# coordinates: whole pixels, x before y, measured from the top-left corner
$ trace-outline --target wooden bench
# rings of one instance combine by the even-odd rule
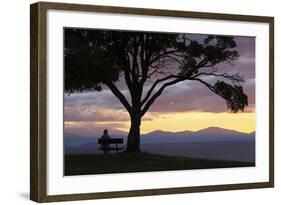
[[[118,144],[123,144],[123,138],[117,138],[103,139],[99,138],[98,140],[98,144],[102,145],[100,146],[102,147],[98,148],[104,152],[104,154],[108,152],[109,154],[110,150],[116,150],[114,151],[118,152],[124,148],[122,147],[118,147]],[[110,147],[110,144],[115,144],[115,147]]]

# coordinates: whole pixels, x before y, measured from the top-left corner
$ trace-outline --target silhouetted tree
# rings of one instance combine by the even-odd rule
[[[228,108],[233,112],[243,111],[248,104],[247,96],[239,82],[243,82],[243,78],[238,74],[219,73],[217,65],[224,63],[230,63],[238,58],[240,54],[235,50],[236,44],[234,37],[210,35],[203,40],[193,40],[186,34],[138,32],[132,32],[101,30],[73,29],[65,29],[65,46],[64,50],[65,66],[65,90],[68,94],[75,92],[90,92],[102,90],[102,85],[106,85],[119,100],[128,112],[131,120],[131,125],[127,142],[127,151],[132,152],[140,151],[139,147],[140,143],[140,130],[141,120],[150,107],[166,88],[186,80],[199,82],[203,84],[212,92],[225,99]],[[119,90],[115,83],[123,77],[129,91],[131,100],[126,98],[124,94]],[[205,76],[211,76],[218,79],[216,81],[208,82]],[[147,81],[150,81],[150,88],[144,93],[144,86]]]

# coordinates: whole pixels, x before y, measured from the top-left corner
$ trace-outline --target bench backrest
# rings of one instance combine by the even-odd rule
[[[103,139],[99,138],[101,139],[98,139],[98,144],[123,144],[123,138],[117,138]]]

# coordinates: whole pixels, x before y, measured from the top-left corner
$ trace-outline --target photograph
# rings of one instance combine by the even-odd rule
[[[256,165],[255,135],[256,127],[255,91],[256,41],[255,36],[238,36],[202,33],[181,33],[150,31],[123,30],[71,27],[63,27],[63,78],[64,83],[63,104],[63,142],[64,176],[166,171],[252,167]]]

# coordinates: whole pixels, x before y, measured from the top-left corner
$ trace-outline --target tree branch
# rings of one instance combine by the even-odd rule
[[[112,92],[119,100],[130,114],[131,112],[131,108],[132,108],[131,106],[125,97],[119,90],[115,85],[114,83],[110,82],[105,82],[105,83],[109,88]]]
[[[212,85],[198,78],[192,78],[192,80],[195,80],[201,82],[203,84],[210,90],[214,93],[223,98],[224,100],[224,96],[220,94],[216,91]]]
[[[166,55],[171,54],[178,52],[178,49],[174,50],[171,50],[161,53],[154,58],[149,62],[149,66],[150,65],[161,58],[165,57]]]
[[[154,102],[157,98],[161,95],[165,88],[167,88],[167,87],[183,81],[189,79],[189,77],[185,77],[187,76],[183,77],[180,77],[172,81],[166,83],[162,85],[156,93],[148,100],[143,109],[141,112],[141,116],[143,116]],[[148,94],[145,99],[148,99],[152,92],[153,90],[156,86],[156,84],[155,86],[156,81],[151,88],[153,87],[153,89],[152,89],[149,90],[149,97]],[[171,76],[167,76],[166,78],[171,78]],[[162,79],[160,80],[164,81],[163,79],[166,79],[164,78]],[[152,90],[151,93],[150,90],[151,90]],[[143,101],[142,101],[143,103],[145,102]],[[148,96],[148,98],[147,97]]]
[[[167,80],[172,78],[176,78],[180,76],[172,75],[170,75],[166,77],[161,79],[156,80],[150,88],[147,93],[144,99],[141,101],[141,105],[143,106],[143,105],[149,98],[153,92],[156,86],[160,83]]]
[[[226,73],[217,74],[213,72],[210,73],[203,72],[199,73],[191,77],[195,78],[202,75],[209,76],[221,77],[231,80],[233,82],[237,82],[235,83],[241,82],[245,82],[243,78],[244,77],[242,77],[238,74],[237,73],[232,75],[230,75]]]
[[[213,92],[217,94],[213,86],[210,84],[198,78],[193,78],[190,80],[195,80],[200,82],[205,85],[205,86]]]

